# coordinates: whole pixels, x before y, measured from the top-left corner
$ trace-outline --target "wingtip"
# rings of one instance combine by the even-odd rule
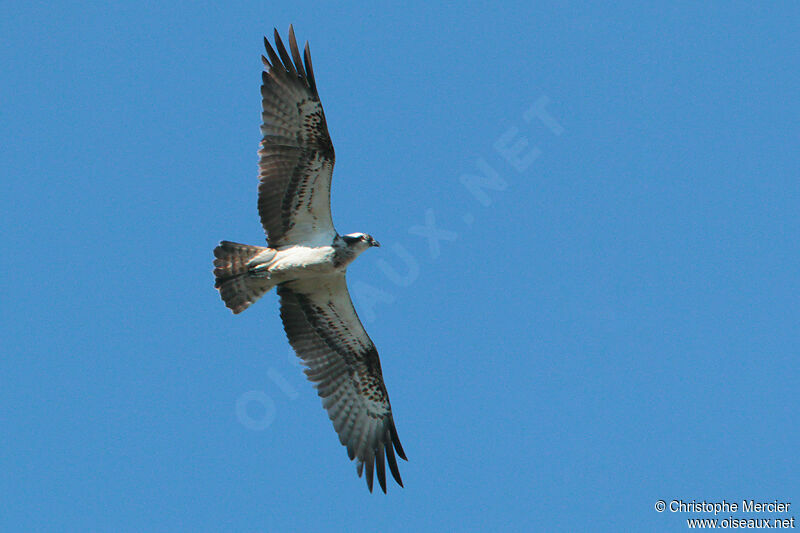
[[[380,442],[377,446],[375,462],[378,480],[382,490],[386,494],[386,483],[385,460],[384,447]]]
[[[366,470],[365,472],[367,484],[370,492],[372,492],[373,488],[374,464],[374,458],[368,455],[366,458]]]
[[[295,34],[292,25],[290,25],[288,34],[290,50],[297,74],[307,80],[308,76],[303,65],[303,60],[298,48]]]
[[[408,461],[399,439],[399,437],[393,420],[392,419],[390,428],[391,438],[392,442],[394,445],[397,455],[404,460]]]
[[[393,477],[398,484],[402,487],[403,485],[396,459],[392,442],[387,439],[384,443],[386,459],[389,465],[390,471]]]
[[[278,56],[266,37],[264,37],[264,43],[265,47],[269,60],[270,65],[273,67],[277,67],[280,62],[280,60]],[[276,68],[275,73],[283,69]]]
[[[313,67],[311,59],[310,48],[308,41],[304,45],[304,53],[303,60],[304,58],[305,69],[309,85],[314,94],[318,95]]]

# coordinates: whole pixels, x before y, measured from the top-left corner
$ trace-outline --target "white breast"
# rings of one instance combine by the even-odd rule
[[[311,247],[310,246],[292,246],[277,252],[276,256],[270,268],[270,272],[278,275],[285,274],[287,275],[296,273],[302,276],[302,272],[315,273],[321,273],[332,272],[334,269],[333,265],[334,251],[332,246],[325,246]]]

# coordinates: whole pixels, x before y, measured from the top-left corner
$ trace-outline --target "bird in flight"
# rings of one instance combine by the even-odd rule
[[[342,444],[351,460],[356,459],[359,478],[365,469],[367,486],[372,492],[374,468],[382,491],[386,492],[386,461],[396,482],[402,485],[395,455],[406,458],[397,434],[376,348],[358,318],[347,288],[346,269],[365,249],[381,245],[371,236],[364,233],[338,234],[332,223],[330,197],[334,152],[314,76],[308,43],[302,56],[290,25],[288,53],[276,29],[274,35],[276,52],[265,37],[267,57],[261,56],[266,69],[262,73],[262,118],[259,168],[258,209],[269,247],[254,246],[223,241],[214,250],[215,284],[225,305],[238,315],[275,286],[280,300],[280,314],[289,342],[303,362],[308,379],[314,383]]]

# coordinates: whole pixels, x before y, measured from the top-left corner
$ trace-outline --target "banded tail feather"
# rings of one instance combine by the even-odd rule
[[[232,310],[234,314],[240,313],[251,305],[272,288],[275,284],[265,277],[253,274],[251,261],[270,248],[254,246],[225,241],[221,241],[214,251],[215,258],[214,263],[215,287],[219,290],[220,295],[226,306]]]

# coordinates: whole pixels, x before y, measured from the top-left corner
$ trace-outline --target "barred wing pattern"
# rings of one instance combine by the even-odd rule
[[[293,30],[290,26],[289,35],[290,57],[277,31],[274,35],[277,54],[265,37],[265,46],[268,57],[261,57],[268,70],[262,73],[262,139],[259,154],[260,179],[258,205],[259,214],[271,248],[294,244],[329,244],[336,235],[331,218],[330,203],[330,187],[335,155],[315,82],[308,43],[301,58]]]
[[[290,343],[307,367],[306,374],[315,385],[342,444],[346,446],[349,457],[357,460],[357,472],[360,477],[365,466],[368,489],[372,491],[374,466],[382,491],[386,492],[385,459],[395,480],[402,486],[402,482],[395,457],[395,450],[402,459],[406,458],[397,434],[376,348],[358,318],[347,289],[345,275],[341,273],[312,280],[300,280],[278,285],[278,291],[281,301],[281,316]]]

